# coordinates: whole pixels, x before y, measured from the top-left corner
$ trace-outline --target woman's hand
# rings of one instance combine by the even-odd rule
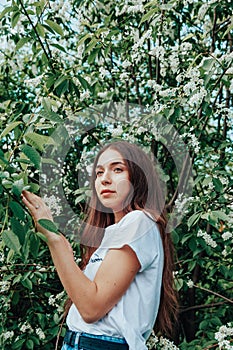
[[[22,190],[22,201],[29,210],[32,217],[35,223],[36,229],[40,232],[44,234],[47,238],[52,237],[56,234],[49,231],[42,227],[38,222],[41,219],[47,219],[53,221],[53,218],[50,210],[46,205],[42,199],[38,196],[28,191],[24,190],[23,192]]]

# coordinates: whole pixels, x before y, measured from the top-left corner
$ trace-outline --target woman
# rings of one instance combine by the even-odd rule
[[[75,263],[72,250],[68,242],[64,236],[55,234],[44,229],[38,224],[38,220],[42,218],[52,219],[52,215],[41,199],[35,195],[26,191],[23,192],[23,201],[30,211],[38,229],[46,236],[51,255],[61,281],[72,302],[67,318],[68,331],[65,336],[62,350],[81,349],[116,349],[143,350],[147,349],[146,342],[156,321],[157,329],[168,335],[170,335],[176,307],[176,297],[173,288],[173,246],[169,234],[165,233],[166,221],[163,214],[164,203],[160,184],[152,163],[146,154],[139,147],[122,141],[118,141],[105,146],[99,153],[94,162],[91,182],[92,190],[92,196],[87,215],[87,220],[83,235],[82,243],[85,247],[83,258],[83,272]]]

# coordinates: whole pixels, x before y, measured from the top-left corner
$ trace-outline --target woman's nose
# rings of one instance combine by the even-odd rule
[[[111,177],[108,171],[105,171],[102,176],[101,180],[102,184],[109,183],[111,183]]]

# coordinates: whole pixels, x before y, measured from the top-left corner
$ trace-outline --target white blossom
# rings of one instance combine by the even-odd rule
[[[189,288],[193,288],[194,287],[194,283],[190,278],[187,282],[187,285]]]
[[[89,135],[88,135],[84,137],[82,141],[83,146],[84,145],[89,143]]]
[[[233,350],[233,345],[230,344],[230,340],[229,340],[225,338],[230,337],[230,339],[233,335],[233,328],[230,322],[226,325],[222,325],[219,329],[218,332],[215,333],[215,338],[218,342],[219,349],[223,350]]]
[[[199,92],[196,93],[192,95],[188,101],[189,105],[194,107],[195,106],[199,106],[203,100],[206,95],[207,95],[207,91],[202,87]]]
[[[161,336],[159,342],[160,345],[164,347],[161,348],[164,350],[179,350],[179,348],[171,341]]]
[[[36,334],[38,335],[40,340],[41,340],[45,339],[45,335],[41,328],[37,328],[36,330]]]
[[[40,84],[43,77],[43,75],[40,75],[36,77],[31,79],[25,79],[25,83],[30,87],[30,86],[32,87],[36,87]]]
[[[122,62],[122,66],[124,69],[130,67],[131,66],[131,62],[127,59]]]
[[[105,99],[107,97],[108,93],[108,91],[104,91],[106,92],[100,92],[96,95],[99,95],[97,96],[103,99]]]
[[[80,101],[82,101],[90,97],[90,91],[88,90],[86,90],[80,94]]]
[[[53,214],[57,216],[61,214],[62,210],[61,206],[60,205],[60,198],[59,198],[54,195],[47,196],[46,193],[43,197],[43,199],[46,204],[50,209]]]
[[[165,50],[163,46],[158,46],[160,45],[153,47],[155,48],[150,49],[152,50],[148,53],[160,59],[161,60],[165,59],[164,58],[165,52]]]
[[[222,252],[223,257],[226,257],[228,254],[226,247],[226,245],[224,249]]]
[[[177,198],[175,202],[175,206],[177,213],[181,213],[184,214],[188,212],[187,205],[195,198],[191,197],[182,197],[184,196],[183,193],[179,193]],[[185,208],[186,206],[186,210]]]
[[[233,234],[232,233],[228,231],[229,232],[224,232],[222,235],[223,240],[225,241],[232,238],[233,236]]]
[[[14,335],[14,331],[8,331],[4,333],[3,334],[3,338],[5,341],[12,338]]]
[[[208,233],[204,232],[201,230],[199,230],[197,234],[197,237],[202,237],[206,243],[208,245],[212,247],[212,248],[216,248],[217,246],[217,244]]]
[[[11,284],[10,281],[0,281],[0,293],[2,293],[7,292],[10,288]]]
[[[121,125],[116,126],[118,127],[112,129],[111,132],[111,134],[113,138],[116,137],[121,136],[123,132],[123,129]]]
[[[31,325],[26,322],[22,324],[20,328],[20,330],[22,333],[26,333],[28,331],[29,333],[33,333],[33,329],[32,329]]]

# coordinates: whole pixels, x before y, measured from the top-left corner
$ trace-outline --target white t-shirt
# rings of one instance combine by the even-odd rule
[[[158,311],[160,300],[160,296],[163,266],[163,249],[162,242],[157,224],[142,211],[136,210],[127,214],[117,223],[110,226],[105,229],[104,237],[100,246],[93,254],[84,272],[86,276],[93,280],[100,265],[110,248],[120,248],[126,245],[130,246],[136,254],[141,266],[133,281],[126,292],[118,302],[109,312],[106,316],[94,323],[85,323],[74,304],[70,308],[67,318],[67,325],[70,330],[100,335],[105,335],[125,338],[129,346],[129,350],[147,350],[145,343],[152,330]]]

